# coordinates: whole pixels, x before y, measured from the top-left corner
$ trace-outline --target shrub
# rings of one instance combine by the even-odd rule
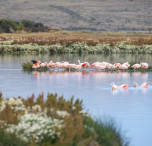
[[[50,29],[46,26],[44,26],[44,24],[39,22],[35,22],[30,20],[22,20],[21,23],[23,24],[27,31],[36,32],[48,32],[49,30]]]
[[[36,22],[28,20],[23,20],[20,22],[13,21],[9,19],[1,19],[0,22],[0,33],[12,33],[16,31],[27,30],[25,31],[38,32],[48,32],[49,30],[50,29],[46,26],[43,25],[45,24],[38,22]]]
[[[83,112],[82,101],[78,99],[74,100],[73,97],[66,101],[62,96],[58,98],[57,94],[48,94],[46,99],[44,99],[44,95],[40,94],[35,100],[34,95],[26,99],[21,98],[23,97],[15,98],[15,97],[7,99],[2,97],[2,94],[0,94],[0,144],[8,146],[12,145],[13,146],[24,145],[33,146],[40,145],[45,146],[56,145],[54,146],[65,145],[73,146],[77,145],[82,146],[80,145],[86,146],[92,144],[107,146],[107,145],[114,146],[127,146],[126,142],[123,138],[120,133],[115,127],[116,126],[111,123],[107,125],[102,122],[97,121],[93,119],[87,114]]]
[[[21,54],[25,54],[29,53],[32,54],[36,54],[51,53],[49,54],[56,53],[93,53],[91,54],[97,53],[112,54],[129,53],[127,54],[134,53],[141,53],[152,54],[152,45],[144,45],[142,46],[132,45],[126,42],[120,42],[116,44],[97,44],[93,46],[90,46],[85,43],[75,43],[67,45],[58,43],[49,45],[50,44],[44,45],[39,45],[34,43],[24,44],[17,44],[12,41],[0,41],[0,52],[3,53]]]
[[[13,21],[9,19],[6,20],[2,19],[1,21],[0,19],[0,24],[1,32],[3,32],[10,33],[15,31],[18,30],[18,26],[17,22]]]

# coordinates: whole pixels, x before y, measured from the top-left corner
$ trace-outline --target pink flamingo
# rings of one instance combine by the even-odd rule
[[[103,70],[107,67],[106,66],[100,65],[99,65],[95,68]]]
[[[130,85],[128,84],[123,84],[118,87],[120,88],[126,88]]]
[[[115,83],[111,83],[112,89],[113,90],[117,90],[119,88],[116,84],[115,86]]]
[[[101,63],[99,62],[94,62],[91,66],[91,67],[95,67],[97,65]]]
[[[80,60],[78,60],[79,65],[80,65],[84,68],[91,66],[90,65],[88,62],[80,63]]]
[[[141,84],[141,88],[148,88],[149,84],[150,83],[143,82],[145,83]]]
[[[39,68],[41,66],[38,64],[33,64],[32,68]]]
[[[130,64],[127,62],[126,62],[121,65],[127,65],[125,66],[130,67]]]
[[[60,67],[61,63],[62,62],[57,62],[53,65],[55,65],[55,67]]]
[[[121,67],[122,70],[128,69],[129,66],[125,64],[122,64]]]
[[[76,64],[69,64],[69,68],[75,68]]]
[[[56,67],[52,60],[47,64],[47,67],[55,68]]]
[[[117,68],[121,69],[121,64],[120,63],[116,63],[113,65]]]
[[[103,62],[99,63],[104,66],[106,65],[107,66],[111,63]]]
[[[126,88],[130,85],[128,84],[123,84],[119,86],[118,86],[113,83],[110,85],[112,86],[112,90],[115,90],[121,88]]]
[[[138,87],[138,86],[137,82],[134,82],[133,84],[134,88],[137,87]]]
[[[37,60],[33,60],[31,61],[33,64],[32,68],[39,68],[41,63],[41,61]]]
[[[101,63],[100,62],[96,62],[92,64],[91,67],[96,68],[99,66],[100,66]]]
[[[40,66],[41,67],[46,67],[47,66],[47,62],[43,62],[45,63],[41,63]]]
[[[107,68],[111,69],[112,67],[113,69],[113,65],[109,63],[107,64]]]
[[[148,64],[146,63],[141,63],[141,67],[144,68],[148,68]]]
[[[132,67],[132,68],[137,69],[141,67],[141,65],[139,64],[134,64]]]
[[[61,68],[69,68],[69,62],[65,62],[61,64]]]
[[[75,65],[74,68],[77,69],[81,69],[83,67],[80,65]]]

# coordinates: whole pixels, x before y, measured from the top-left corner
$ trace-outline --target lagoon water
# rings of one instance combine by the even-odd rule
[[[91,63],[98,61],[106,61],[112,63],[130,61],[128,62],[136,63],[141,61],[146,62],[152,65],[152,55],[110,55],[106,56],[102,55],[80,55],[82,56],[74,55],[56,55],[52,56],[46,55],[42,55],[36,56],[32,55],[26,56],[0,55],[0,90],[3,94],[3,97],[10,97],[14,96],[16,97],[20,95],[25,98],[32,95],[33,92],[36,95],[43,92],[46,96],[48,92],[51,93],[58,93],[58,95],[63,95],[67,99],[73,97],[82,99],[85,109],[88,109],[91,114],[92,115],[97,118],[101,118],[106,115],[115,119],[118,124],[121,125],[122,131],[125,135],[129,137],[131,146],[152,146],[152,141],[151,137],[152,133],[152,72],[147,72],[143,73],[139,72],[105,72],[89,71],[65,72],[61,71],[36,72],[29,73],[22,71],[21,64],[31,60],[32,59],[38,59],[42,61],[48,61],[53,60],[54,62],[59,61],[68,61],[72,63],[76,63],[79,58],[82,62],[87,61]],[[128,89],[124,89],[117,91],[112,91],[110,85],[113,82],[119,85],[124,83],[128,83],[131,85],[135,80],[139,85],[145,81],[150,82],[150,88],[145,89],[138,88],[136,89],[131,86]]]

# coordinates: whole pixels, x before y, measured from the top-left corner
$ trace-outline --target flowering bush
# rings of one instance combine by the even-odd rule
[[[35,101],[34,96],[30,97],[32,98],[24,99],[20,97],[18,98],[10,98],[8,99],[2,98],[2,95],[0,95],[0,117],[1,125],[0,123],[1,129],[2,129],[9,134],[15,134],[17,138],[27,143],[53,143],[57,142],[57,139],[61,144],[65,141],[69,143],[74,139],[75,135],[80,135],[79,139],[76,139],[76,141],[79,140],[82,135],[83,132],[82,123],[79,124],[79,121],[82,122],[82,115],[78,112],[82,110],[81,101],[77,100],[73,103],[73,97],[71,100],[67,101],[64,100],[62,96],[57,99],[57,95],[49,94],[48,95],[47,100],[44,100],[44,97],[42,93]],[[78,132],[76,128],[69,136],[69,132],[70,128],[67,127],[69,127],[73,128],[79,125],[81,129],[82,130]],[[75,121],[71,124],[69,124],[71,121],[72,118]],[[68,135],[68,137],[65,136]]]
[[[39,143],[44,141],[44,143],[46,139],[50,141],[50,143],[51,143],[56,140],[60,136],[61,132],[61,128],[62,129],[64,125],[63,124],[63,120],[55,119],[50,118],[52,117],[48,117],[45,113],[33,114],[35,113],[31,113],[23,115],[19,119],[19,121],[17,125],[9,124],[7,126],[6,131],[13,134],[14,133],[22,140],[26,142],[30,142],[34,141],[35,143]]]
[[[12,144],[16,146],[25,145],[33,146],[38,145],[47,145],[45,146],[54,145],[82,145],[84,146],[90,144],[102,145],[109,144],[112,146],[117,146],[121,145],[123,146],[127,146],[126,141],[122,137],[119,131],[116,130],[115,126],[105,126],[102,122],[99,123],[89,116],[88,113],[83,111],[82,105],[82,101],[78,100],[71,99],[66,101],[63,97],[57,97],[57,94],[48,94],[46,99],[44,101],[44,96],[45,95],[41,94],[35,99],[33,94],[30,98],[24,99],[20,97],[18,98],[12,98],[6,99],[2,97],[2,94],[0,94],[0,145],[12,145]]]

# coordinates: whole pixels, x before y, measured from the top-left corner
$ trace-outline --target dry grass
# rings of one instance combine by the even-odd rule
[[[5,34],[5,33],[0,35],[0,40],[4,41],[9,40],[13,40],[15,44],[16,43],[22,44],[35,43],[40,45],[51,44],[57,44],[55,43],[66,44],[80,42],[84,42],[88,44],[89,45],[95,45],[99,43],[103,44],[106,43],[111,44],[119,42],[124,41],[130,42],[132,44],[139,45],[148,44],[152,44],[152,34],[148,34],[145,32],[102,32],[82,31],[69,31],[57,30],[53,30],[48,33],[19,33]]]

